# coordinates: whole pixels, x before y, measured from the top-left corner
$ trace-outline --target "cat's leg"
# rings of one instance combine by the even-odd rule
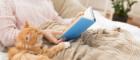
[[[67,48],[71,45],[70,44],[69,42],[61,42],[63,43],[59,43],[59,44],[54,46],[49,49],[48,48],[47,54],[49,58],[55,57],[54,56],[65,48]]]
[[[9,48],[8,52],[8,56],[9,60],[11,60],[13,56],[17,54],[19,51],[16,47],[11,47],[13,48]]]
[[[59,44],[57,45],[52,47],[48,49],[48,48],[44,50],[48,50],[44,53],[50,58],[53,58],[57,53],[64,49],[64,45],[63,44]]]

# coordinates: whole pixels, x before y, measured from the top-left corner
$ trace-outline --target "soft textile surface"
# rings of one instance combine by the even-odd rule
[[[72,46],[69,48],[65,50],[64,50],[57,55],[55,56],[54,60],[94,60],[92,59],[97,60],[138,60],[140,59],[139,55],[140,57],[140,46],[139,46],[133,42],[135,42],[135,40],[131,34],[127,31],[122,29],[113,29],[115,30],[96,28],[98,29],[94,28],[96,29],[90,29],[82,34],[82,35],[77,41],[73,42],[72,41]],[[5,60],[7,59],[2,57],[8,56],[4,53],[1,53],[1,60]],[[50,26],[54,25],[58,26],[58,24],[54,23],[48,22],[51,23]],[[51,28],[49,29],[53,29],[55,28]],[[48,26],[47,24],[46,26]]]
[[[92,29],[89,28],[89,30],[82,34],[82,35],[79,39],[78,38],[76,42],[72,42],[72,44],[71,48],[69,48],[65,50],[64,50],[57,55],[54,59],[55,60],[94,60],[92,59],[97,60],[139,60],[140,58],[139,59],[140,54],[139,49],[140,51],[140,46],[136,44],[135,45],[135,41],[136,41],[131,33],[129,33],[129,31],[119,28],[115,29],[114,28],[110,29],[106,30],[108,29],[101,29],[101,26],[100,28],[95,25],[97,24],[93,25],[93,26],[97,28]],[[60,25],[52,22],[48,22],[48,23],[45,24],[47,25],[43,25],[48,27],[47,29],[58,30],[56,29],[57,27],[59,31],[64,29],[64,26],[61,28],[58,26]],[[52,25],[56,27],[56,28],[50,28],[49,27],[49,26],[53,26]]]
[[[111,8],[112,7],[107,5],[111,2],[108,0],[52,0],[55,8],[56,10],[59,14],[61,16],[65,18],[71,18],[75,17],[75,15],[81,11],[83,11],[90,6],[92,6],[94,9],[99,11],[103,13],[101,14],[105,14],[106,10],[110,10]],[[105,3],[102,3],[103,2]]]
[[[131,35],[132,34],[134,36],[135,42],[136,43],[139,45],[140,45],[140,38],[139,40],[140,34],[140,28],[137,27],[129,24],[120,22],[112,21],[108,19],[103,16],[97,11],[94,10],[96,21],[96,23],[92,25],[89,29],[103,28],[107,29],[111,29],[119,27],[123,29],[128,31],[128,33],[129,31]]]
[[[81,4],[79,0],[52,0],[54,4],[56,10],[59,14],[61,16],[65,18],[71,18],[75,17],[78,12],[81,11],[83,11],[87,8]]]
[[[93,59],[98,60],[130,60],[139,60],[140,58],[139,59],[140,47],[139,49],[140,42],[139,37],[140,29],[134,26],[128,24],[117,22],[110,21],[105,18],[99,14],[99,13],[95,11],[95,16],[97,20],[95,24],[89,28],[89,31],[85,32],[81,38],[76,41],[78,42],[73,42],[71,48],[64,50],[57,55],[54,59],[55,60],[79,60],[77,59],[85,60],[89,60]],[[0,60],[7,60],[6,56],[8,55],[5,53],[0,53]],[[124,30],[116,31],[110,29],[114,29],[116,27],[120,27]],[[99,29],[102,28],[109,29],[104,32],[104,29]],[[56,25],[54,24],[49,24],[52,25]],[[58,25],[57,27],[59,27]],[[95,30],[92,30],[93,29]],[[97,29],[99,30],[96,30]]]
[[[90,30],[84,33],[83,34],[76,42],[73,42],[71,48],[69,48],[65,50],[64,50],[57,55],[54,59],[55,60],[138,60],[140,59],[139,55],[140,57],[140,47],[133,43],[134,41],[134,40],[131,34],[128,32],[124,30],[118,29],[110,30],[102,29],[98,29],[96,30]]]
[[[7,53],[0,52],[0,60],[8,60],[7,55]]]

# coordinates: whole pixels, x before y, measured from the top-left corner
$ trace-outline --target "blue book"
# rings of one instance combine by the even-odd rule
[[[64,41],[67,41],[77,39],[79,36],[80,38],[81,33],[82,33],[88,29],[91,25],[95,23],[96,20],[93,14],[93,12],[92,8],[89,8],[85,11],[84,16],[81,16],[78,21],[76,21],[64,34],[60,37],[64,39]]]

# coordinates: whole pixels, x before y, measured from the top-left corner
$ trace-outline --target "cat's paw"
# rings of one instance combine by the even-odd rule
[[[64,42],[64,46],[65,48],[69,48],[71,46],[70,42]]]

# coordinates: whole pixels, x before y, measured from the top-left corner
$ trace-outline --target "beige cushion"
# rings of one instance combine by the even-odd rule
[[[52,0],[56,9],[56,10],[60,15],[61,16],[65,18],[70,18],[76,16],[76,14],[77,14],[82,11],[84,11],[87,7],[92,6],[94,9],[99,11],[104,14],[108,3],[109,3],[108,0]]]
[[[110,8],[109,3],[111,2],[108,0],[80,0],[80,3],[87,7],[90,6],[91,6],[95,9],[101,11],[103,11],[107,9],[105,8]]]
[[[60,15],[61,16],[65,18],[70,18],[76,16],[77,13],[78,15],[78,12],[86,10],[85,9],[85,7],[81,4],[80,4],[79,0],[52,0],[56,9],[56,12],[57,10]]]

